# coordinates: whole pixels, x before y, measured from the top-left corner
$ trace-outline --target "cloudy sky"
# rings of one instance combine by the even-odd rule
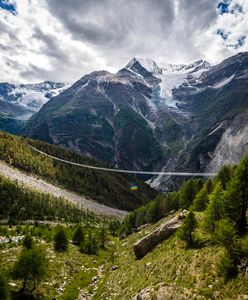
[[[157,62],[187,63],[202,58],[214,64],[236,53],[248,50],[248,0],[242,0],[0,0],[0,81],[19,82],[36,82],[46,80],[73,82],[85,74],[95,70],[105,69],[114,72],[125,65],[134,57],[145,57],[152,58]]]

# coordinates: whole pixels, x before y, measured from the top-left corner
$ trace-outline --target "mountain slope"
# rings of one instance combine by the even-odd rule
[[[94,72],[83,77],[70,88],[58,96],[53,98],[46,104],[42,108],[27,124],[25,131],[29,136],[57,144],[74,150],[112,163],[125,168],[137,168],[152,169],[163,158],[163,153],[160,145],[154,136],[153,131],[153,124],[146,121],[146,116],[150,108],[147,104],[151,96],[152,90],[139,76],[127,70],[121,70],[115,75],[104,71]],[[153,76],[149,75],[150,82]]]
[[[131,177],[108,173],[102,171],[98,171],[65,164],[61,162],[55,161],[43,155],[38,154],[29,147],[29,144],[47,153],[60,158],[82,164],[97,166],[107,166],[103,163],[51,145],[41,142],[25,139],[4,133],[0,133],[0,159],[4,161],[8,164],[30,174],[35,174],[45,180],[53,183],[82,196],[87,197],[107,206],[124,210],[130,210],[143,204],[146,203],[156,195],[156,192],[140,180]],[[135,183],[138,187],[138,191],[133,191],[129,188]]]
[[[94,210],[86,210],[87,206],[83,206],[84,202],[84,198],[81,203],[75,203],[71,197],[66,197],[64,198],[58,197],[62,194],[54,194],[48,189],[40,189],[41,184],[40,180],[31,176],[27,176],[16,169],[7,166],[6,164],[0,163],[0,219],[1,223],[5,224],[7,223],[12,225],[24,222],[30,223],[33,222],[45,222],[48,224],[51,222],[70,222],[74,223],[81,222],[90,222],[99,221],[102,219],[99,215],[93,214]],[[104,205],[101,211],[95,211],[96,213],[104,215]],[[0,241],[1,247],[3,242],[2,233],[1,236]],[[112,210],[112,213],[116,213],[118,218],[117,211]],[[49,186],[44,185],[43,187],[50,187]],[[111,209],[107,211],[111,213]]]
[[[74,193],[51,184],[41,179],[38,179],[32,175],[28,175],[22,172],[15,168],[11,167],[4,163],[0,162],[0,173],[1,175],[10,179],[15,182],[18,182],[20,186],[27,188],[25,189],[30,189],[38,191],[41,193],[48,194],[52,195],[53,197],[60,198],[60,197],[67,200],[72,203],[84,209],[97,214],[122,218],[126,216],[127,212],[109,207],[96,202],[91,199],[80,196]]]
[[[95,300],[106,298],[117,299],[133,299],[137,300],[168,299],[227,299],[245,299],[248,291],[245,278],[242,274],[236,278],[226,281],[222,278],[218,272],[218,265],[220,258],[223,253],[223,248],[212,243],[208,243],[201,247],[190,249],[185,249],[185,245],[175,234],[164,241],[144,257],[137,261],[133,249],[133,245],[139,240],[147,235],[157,228],[169,218],[167,217],[160,222],[140,229],[139,232],[133,234],[118,243],[115,251],[114,262],[110,261],[104,266],[103,275],[99,282]],[[198,212],[197,217],[198,221],[202,220],[202,215]],[[113,265],[118,267],[116,270],[112,270]]]

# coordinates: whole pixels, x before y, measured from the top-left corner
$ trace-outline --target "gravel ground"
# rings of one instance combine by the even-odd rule
[[[92,200],[87,199],[74,193],[54,185],[45,181],[34,176],[25,174],[17,169],[9,166],[3,162],[0,162],[0,172],[3,176],[7,177],[12,180],[17,180],[19,183],[36,190],[42,192],[51,194],[56,197],[62,197],[74,203],[81,205],[83,208],[88,209],[93,212],[98,214],[110,216],[114,216],[123,219],[127,214],[127,212],[109,207],[98,203]]]

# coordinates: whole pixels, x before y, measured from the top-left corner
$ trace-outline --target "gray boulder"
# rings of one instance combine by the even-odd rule
[[[139,259],[146,255],[149,252],[158,244],[169,237],[181,226],[185,213],[182,213],[174,217],[146,236],[134,244],[134,252],[136,256],[137,259]]]

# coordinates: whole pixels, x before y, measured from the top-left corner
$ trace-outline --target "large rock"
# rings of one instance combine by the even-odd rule
[[[162,225],[157,229],[152,232],[151,233],[135,243],[134,246],[134,251],[137,259],[139,259],[146,255],[149,252],[158,244],[170,236],[180,227],[182,223],[182,219],[184,218],[185,214],[181,213]]]

